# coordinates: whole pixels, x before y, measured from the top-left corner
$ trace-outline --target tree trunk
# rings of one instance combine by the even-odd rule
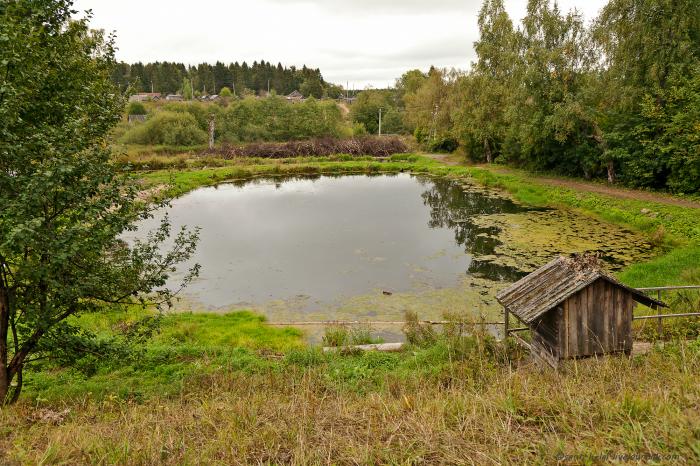
[[[13,404],[17,401],[22,390],[23,382],[23,367],[20,367],[17,372],[17,383],[11,396],[9,399],[8,404]]]
[[[9,389],[11,380],[8,364],[8,346],[9,310],[7,293],[3,277],[0,275],[0,406],[5,404]]]
[[[607,170],[608,182],[612,184],[613,182],[614,184],[616,180],[616,176],[614,168],[614,164],[612,160],[608,160],[607,165]]]
[[[485,138],[484,141],[484,149],[487,163],[491,164],[492,162],[492,154],[489,143],[487,138]]]
[[[593,122],[593,134],[589,137],[592,137],[597,143],[602,155],[604,161],[607,158],[606,155],[608,151],[608,146],[603,133],[597,122]],[[607,167],[607,174],[608,182],[612,184],[616,182],[616,176],[614,168],[614,164],[613,160],[608,158],[606,163]]]

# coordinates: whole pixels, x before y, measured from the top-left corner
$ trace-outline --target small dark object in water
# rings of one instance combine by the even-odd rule
[[[382,291],[383,295],[388,296],[394,295],[393,294],[393,293],[388,291]]]

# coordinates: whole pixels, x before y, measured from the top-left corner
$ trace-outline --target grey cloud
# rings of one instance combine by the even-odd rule
[[[465,35],[456,35],[451,37],[436,38],[413,46],[395,50],[380,48],[358,52],[333,49],[325,49],[321,51],[327,59],[332,58],[339,63],[365,65],[387,65],[400,64],[404,66],[414,63],[417,65],[422,64],[454,63],[456,65],[467,63],[473,58],[474,53],[472,45],[473,40]]]
[[[332,12],[361,12],[370,13],[374,12],[403,14],[412,13],[428,14],[433,13],[445,13],[455,11],[478,11],[484,0],[435,0],[431,1],[419,0],[305,0],[267,0],[271,3],[287,5],[313,5]]]

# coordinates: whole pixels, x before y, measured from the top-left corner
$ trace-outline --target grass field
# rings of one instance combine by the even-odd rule
[[[551,464],[566,454],[568,464],[594,464],[637,457],[661,464],[692,464],[700,459],[700,343],[670,343],[643,356],[572,362],[558,373],[524,363],[520,353],[478,333],[472,337],[440,336],[433,342],[398,353],[330,354],[302,346],[295,331],[277,331],[264,326],[256,317],[245,313],[226,316],[184,316],[167,323],[141,359],[127,365],[106,362],[89,378],[74,370],[49,370],[33,380],[20,404],[0,411],[0,460],[5,464],[380,464],[440,463],[459,464]]]
[[[305,344],[300,330],[268,327],[262,317],[243,311],[225,315],[195,314],[164,315],[158,332],[139,353],[126,360],[87,358],[71,369],[48,365],[28,374],[20,403],[0,411],[0,464],[437,464],[591,464],[614,463],[695,464],[700,460],[700,341],[674,340],[643,355],[569,362],[558,373],[531,365],[517,347],[496,341],[475,328],[472,336],[461,337],[447,331],[398,353],[326,353]],[[537,184],[520,171],[505,174],[479,167],[448,166],[418,155],[404,155],[381,161],[338,158],[235,162],[208,168],[180,156],[186,168],[138,173],[146,188],[171,183],[169,194],[175,195],[225,180],[274,175],[365,173],[408,171],[466,178],[509,191],[516,200],[532,205],[570,208],[642,232],[659,245],[659,258],[627,268],[619,277],[633,286],[700,283],[700,209],[620,199]],[[81,317],[79,324],[103,337],[121,334],[135,321],[154,315],[152,311],[134,308]]]

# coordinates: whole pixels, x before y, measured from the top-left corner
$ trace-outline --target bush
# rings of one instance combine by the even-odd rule
[[[340,110],[335,102],[321,101],[309,99],[302,103],[292,105],[277,96],[264,99],[247,98],[240,101],[233,102],[217,119],[217,138],[225,142],[285,141],[327,137],[339,137],[350,131],[345,124]]]
[[[359,123],[354,123],[352,126],[352,135],[356,137],[365,136],[369,135],[368,134],[367,130],[364,125],[365,124],[357,122]]]
[[[407,152],[408,148],[399,138],[391,137],[365,137],[361,138],[342,139],[328,138],[282,143],[255,143],[242,146],[229,146],[209,153],[227,159],[239,157],[278,158],[287,158],[303,156],[327,156],[337,154],[346,154],[357,156],[389,157],[394,154]]]
[[[183,146],[191,146],[200,144],[204,144],[207,140],[207,134],[199,127],[196,119],[190,113],[160,112],[142,124],[137,125],[122,136],[121,142],[125,143],[154,145],[159,144]]]
[[[459,146],[458,142],[455,138],[446,136],[444,137],[439,137],[429,143],[428,142],[428,147],[431,152],[446,153],[451,153],[455,151]]]
[[[329,347],[338,347],[345,346],[348,344],[350,337],[350,331],[347,326],[343,325],[332,325],[325,328],[323,337],[322,338],[323,345]]]
[[[410,311],[405,311],[405,324],[403,328],[403,332],[408,342],[413,345],[420,346],[428,346],[433,344],[438,340],[438,335],[430,324],[420,322],[417,313]]]
[[[128,115],[145,115],[147,112],[145,106],[140,102],[131,102],[128,107],[127,112]]]

